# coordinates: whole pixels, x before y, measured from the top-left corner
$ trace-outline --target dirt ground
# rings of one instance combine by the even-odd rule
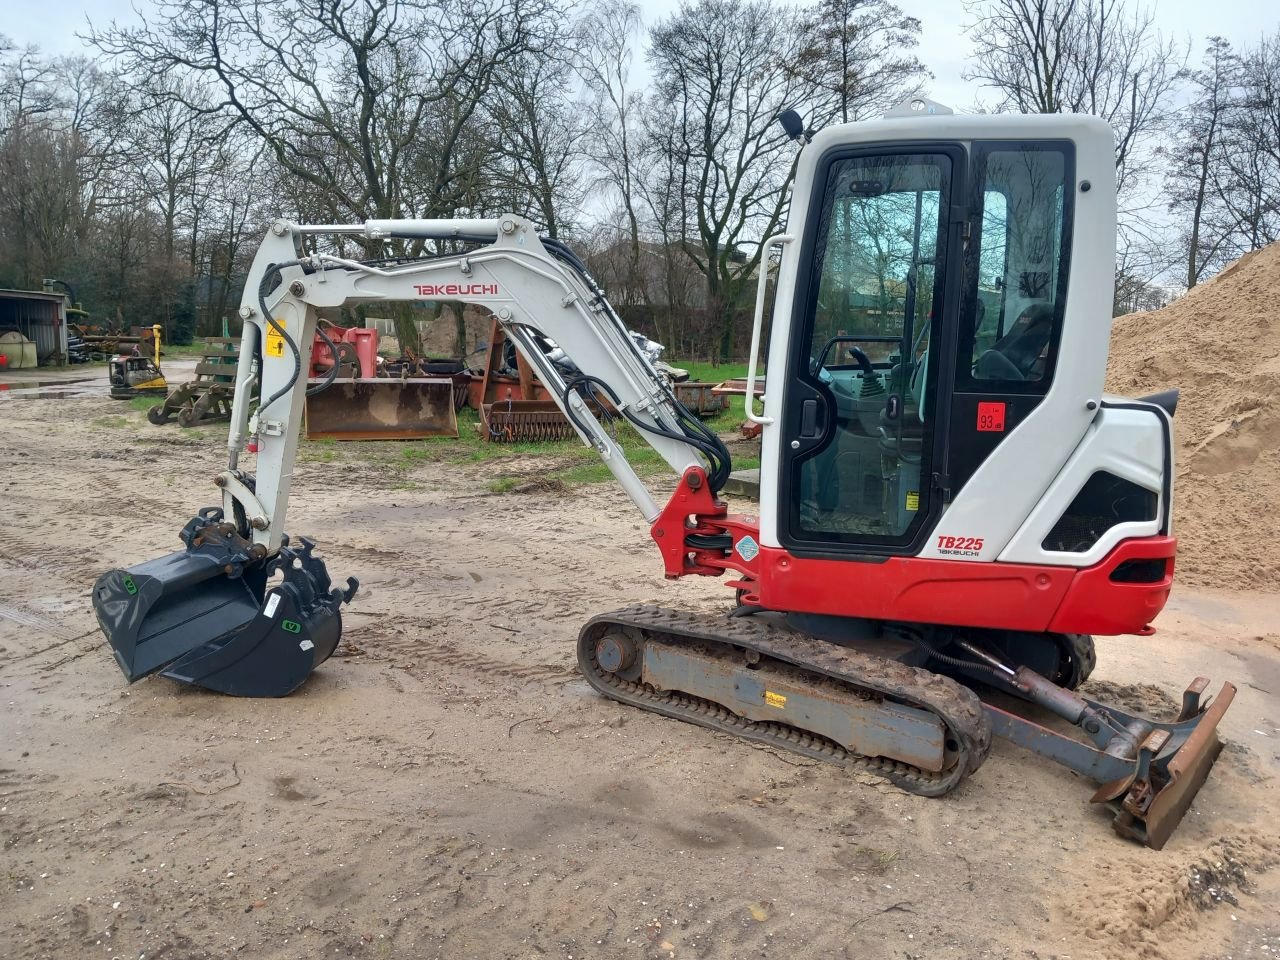
[[[715,581],[666,583],[642,521],[609,484],[563,493],[488,495],[493,465],[420,464],[394,474],[373,464],[303,462],[298,469],[289,530],[315,538],[334,575],[361,578],[342,648],[297,694],[282,700],[245,702],[150,679],[127,687],[95,625],[87,595],[97,574],[177,548],[178,527],[212,495],[222,454],[217,437],[148,426],[139,414],[91,395],[68,399],[0,399],[3,447],[0,475],[0,955],[11,960],[90,957],[141,960],[229,957],[564,958],[1134,958],[1238,960],[1280,955],[1280,803],[1280,606],[1275,595],[1179,588],[1155,638],[1101,638],[1094,696],[1165,710],[1197,672],[1241,687],[1222,728],[1228,745],[1190,814],[1162,853],[1117,839],[1084,780],[1001,742],[971,781],[943,800],[916,799],[876,782],[602,700],[575,674],[573,640],[587,615],[637,601],[725,610],[730,592]]]

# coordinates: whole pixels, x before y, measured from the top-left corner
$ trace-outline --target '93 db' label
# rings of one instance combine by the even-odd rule
[[[979,402],[977,406],[977,418],[976,429],[980,432],[1003,432],[1005,428],[1006,403],[1002,402]]]

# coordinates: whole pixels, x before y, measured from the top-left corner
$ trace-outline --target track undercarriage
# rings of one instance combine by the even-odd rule
[[[1221,749],[1215,729],[1236,691],[1228,683],[1207,707],[1200,700],[1208,682],[1200,677],[1188,689],[1179,718],[1169,724],[1152,722],[1077,696],[1072,690],[1087,678],[1094,665],[1092,638],[1075,635],[1043,635],[1038,662],[1045,662],[1045,644],[1055,652],[1047,677],[1011,659],[1008,634],[950,636],[927,627],[889,627],[877,642],[847,645],[806,635],[766,616],[721,617],[639,605],[592,618],[579,635],[578,661],[592,687],[612,699],[696,724],[882,776],[907,792],[933,797],[947,794],[981,766],[989,751],[993,732],[1054,760],[1102,784],[1092,799],[1112,807],[1116,832],[1159,849],[1178,824]],[[955,678],[1014,695],[1076,726],[1073,737],[984,700]]]

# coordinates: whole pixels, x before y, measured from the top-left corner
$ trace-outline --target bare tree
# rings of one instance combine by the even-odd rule
[[[1222,178],[1225,168],[1224,143],[1236,104],[1240,70],[1239,59],[1223,37],[1211,37],[1208,43],[1201,67],[1191,74],[1192,98],[1179,117],[1173,137],[1164,152],[1169,164],[1165,185],[1170,210],[1188,217],[1185,238],[1185,284],[1189,289],[1221,266],[1232,247],[1232,233],[1220,214]]]
[[[1219,185],[1218,198],[1225,209],[1240,252],[1255,249],[1280,239],[1280,35],[1279,31],[1241,54],[1239,97],[1225,124],[1223,159],[1225,172]]]
[[[999,108],[1028,113],[1087,113],[1106,119],[1115,131],[1117,186],[1122,190],[1136,180],[1142,150],[1161,132],[1171,113],[1173,95],[1182,74],[1184,55],[1177,42],[1160,36],[1150,12],[1128,8],[1124,0],[977,0],[967,6],[974,19],[968,29],[973,48],[970,67],[961,75],[997,92]]]
[[[95,216],[119,179],[120,112],[116,107],[122,95],[116,79],[81,56],[46,60],[31,48],[10,52],[11,59],[0,64],[5,83],[0,98],[0,259],[8,282],[31,286],[44,277],[66,272],[86,241]]]
[[[57,105],[54,84],[54,72],[52,64],[40,55],[38,48],[31,45],[18,49],[7,37],[0,35],[0,74],[0,135],[7,135],[16,126],[31,122],[36,118],[54,111]]]
[[[147,25],[93,30],[90,40],[140,78],[163,80],[176,73],[192,77],[193,87],[174,87],[174,96],[191,111],[217,110],[246,124],[271,151],[281,168],[330,200],[335,212],[347,217],[393,217],[416,211],[425,215],[456,210],[461,200],[453,153],[465,127],[490,94],[498,66],[524,51],[541,49],[550,0],[353,0],[336,3],[331,0],[163,0]],[[200,101],[184,95],[184,89],[201,89]],[[417,178],[411,191],[404,179],[408,170]],[[408,209],[411,194],[418,211]]]
[[[680,246],[706,278],[706,313],[717,331],[718,355],[726,358],[732,349],[735,320],[743,304],[745,290],[760,262],[759,240],[775,229],[785,210],[796,154],[775,121],[780,110],[804,98],[805,84],[790,67],[799,56],[801,29],[792,12],[764,0],[697,0],[652,29],[648,57],[655,75],[655,96],[647,120],[650,137],[664,155],[664,166],[681,201]]]
[[[493,97],[485,110],[495,126],[497,148],[490,189],[509,198],[505,205],[511,211],[526,214],[543,226],[551,237],[559,237],[572,223],[572,211],[579,209],[584,193],[584,143],[588,129],[581,106],[573,94],[572,50],[559,52],[554,56],[526,53],[510,58],[497,73]]]
[[[577,67],[589,90],[589,135],[590,165],[598,174],[595,183],[612,191],[623,217],[627,256],[620,277],[625,299],[650,304],[649,291],[641,266],[641,192],[645,179],[643,133],[639,118],[644,102],[631,83],[632,44],[642,28],[639,6],[629,0],[600,0],[585,13],[578,26],[579,52]]]
[[[896,104],[919,90],[921,82],[930,75],[910,51],[918,44],[921,28],[920,20],[906,15],[892,0],[819,0],[817,5],[804,11],[803,47],[794,68],[814,90],[812,122],[818,127],[830,121],[847,122],[862,119]]]

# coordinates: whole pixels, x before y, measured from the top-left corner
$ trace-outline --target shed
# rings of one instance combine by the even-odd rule
[[[0,290],[0,334],[15,330],[34,344],[39,365],[64,365],[67,357],[67,301],[64,294],[40,291]]]

